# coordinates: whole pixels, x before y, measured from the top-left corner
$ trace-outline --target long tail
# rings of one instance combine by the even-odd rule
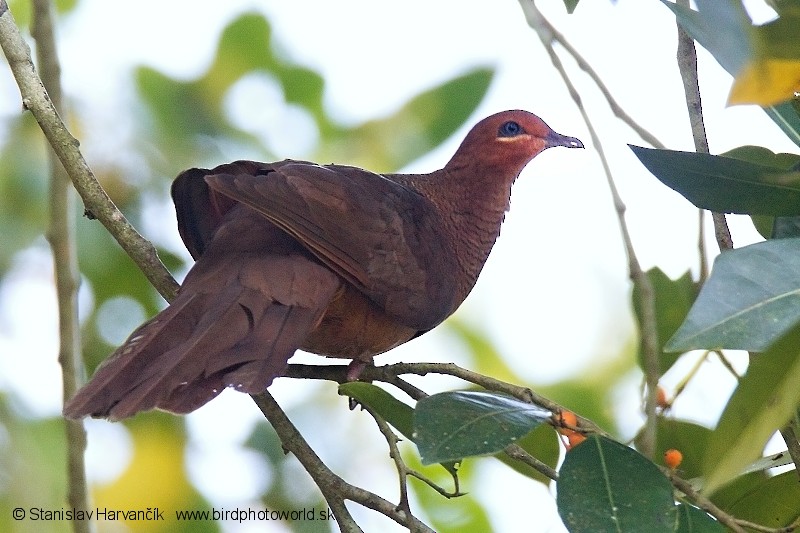
[[[117,420],[131,416],[140,411],[157,408],[177,413],[188,413],[207,403],[228,386],[247,393],[258,393],[266,389],[275,377],[284,373],[288,360],[316,326],[341,283],[340,279],[328,269],[301,255],[238,254],[200,267],[204,257],[188,276],[178,296],[169,307],[141,326],[100,366],[91,380],[65,405],[64,415],[72,419],[89,415]]]

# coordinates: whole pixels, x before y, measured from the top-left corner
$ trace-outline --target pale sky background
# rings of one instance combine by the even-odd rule
[[[242,10],[265,12],[287,57],[324,75],[328,108],[341,122],[356,123],[390,113],[412,95],[477,66],[492,65],[498,70],[488,96],[463,131],[437,150],[405,169],[428,172],[445,164],[468,129],[483,116],[505,109],[522,108],[538,114],[558,132],[582,138],[588,150],[549,149],[528,166],[517,182],[502,234],[473,293],[458,312],[460,317],[486,330],[515,370],[533,383],[550,383],[587,370],[598,357],[613,356],[633,341],[625,256],[604,175],[584,124],[517,2],[509,0],[310,1],[160,1],[119,2],[81,0],[79,11],[64,21],[58,30],[65,89],[87,122],[80,141],[89,162],[118,156],[133,132],[121,109],[133,98],[129,65],[142,63],[187,80],[202,73],[209,64],[221,29]],[[622,0],[616,3],[583,0],[573,16],[567,16],[561,1],[539,2],[540,8],[594,67],[626,110],[671,149],[693,149],[675,56],[676,31],[673,14],[658,1]],[[44,243],[23,255],[0,289],[0,387],[14,392],[21,406],[35,416],[55,416],[60,410],[60,375],[56,360],[56,314],[49,255]],[[631,130],[615,120],[589,79],[561,54],[599,131],[625,203],[634,245],[644,269],[658,265],[672,277],[697,268],[695,208],[647,173],[625,144],[644,144]],[[193,437],[192,476],[216,505],[243,506],[268,482],[269,475],[238,448],[259,416],[246,396],[229,391],[188,418]],[[758,108],[724,106],[731,79],[703,49],[699,49],[700,77],[708,136],[712,154],[750,143],[796,154],[797,149]],[[540,521],[537,531],[563,531],[548,490],[507,470],[486,468],[480,486],[468,489],[486,499],[499,492],[501,500],[490,506],[498,531],[518,530],[518,524]],[[303,157],[312,145],[296,129],[297,113],[276,112],[269,103],[280,97],[266,85],[252,84],[239,87],[237,100],[250,103],[245,114],[235,105],[230,111],[281,151],[280,157]],[[734,384],[710,364],[675,406],[674,416],[708,424],[716,420]],[[108,463],[125,467],[125,430],[119,425],[90,421],[90,470],[95,479],[113,479]],[[452,344],[446,333],[434,332],[382,356],[379,361],[449,361]],[[630,435],[638,428],[640,375],[631,375],[617,393],[614,408]],[[181,249],[168,197],[151,208],[163,217],[142,230],[148,238]],[[0,67],[0,123],[19,112],[19,95],[6,66]],[[306,385],[279,379],[270,390],[284,406],[302,402]],[[759,240],[748,220],[735,217],[731,222],[736,246]],[[366,530],[397,530],[370,512],[358,512]],[[372,488],[395,500],[394,478],[389,468]],[[757,21],[769,20],[770,12],[761,1],[746,2]],[[694,361],[689,359],[663,379],[673,385]],[[228,531],[262,530],[264,524],[229,525]],[[510,507],[507,498],[514,491],[533,495]],[[364,452],[371,458],[386,455],[382,448]],[[36,374],[40,388],[30,388],[30,376]],[[244,156],[230,152],[229,161]]]

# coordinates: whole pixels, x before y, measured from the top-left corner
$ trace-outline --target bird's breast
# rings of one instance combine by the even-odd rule
[[[301,348],[312,353],[332,357],[355,359],[370,363],[373,356],[389,350],[411,339],[417,334],[417,330],[399,323],[391,318],[380,308],[351,285],[345,284],[336,295],[328,307],[316,328],[312,332]]]

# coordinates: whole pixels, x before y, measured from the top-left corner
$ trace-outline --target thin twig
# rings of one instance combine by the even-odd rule
[[[345,506],[345,500],[349,500],[376,511],[384,515],[412,531],[434,533],[431,529],[416,517],[374,493],[348,483],[329,469],[305,440],[269,392],[265,392],[257,395],[252,395],[253,399],[277,433],[285,449],[293,454],[313,478],[333,512],[341,531],[350,533],[362,531]]]
[[[708,279],[709,273],[709,265],[708,254],[706,244],[705,215],[705,209],[698,209],[698,235],[697,242],[699,262],[699,275],[698,286],[702,285]]]
[[[374,420],[387,443],[390,457],[393,461],[398,475],[399,491],[399,500],[398,507],[410,515],[411,511],[408,495],[408,475],[410,470],[403,460],[398,445],[399,439],[387,422],[382,418],[372,409],[366,405],[361,406]]]
[[[20,90],[23,107],[32,113],[69,176],[83,201],[86,212],[100,221],[139,267],[151,283],[165,299],[171,300],[177,292],[179,286],[158,258],[155,247],[138,233],[114,204],[97,180],[80,152],[78,141],[72,136],[63,123],[35,70],[28,47],[15,22],[5,0],[0,0],[0,45],[7,59]]]
[[[533,391],[529,388],[509,383],[460,367],[453,363],[420,363],[396,363],[388,365],[365,367],[360,376],[363,381],[380,381],[388,383],[396,382],[398,376],[407,374],[416,375],[439,374],[453,376],[491,391],[506,394],[522,401],[536,405],[553,412],[565,410],[563,406]],[[332,380],[340,383],[346,381],[347,365],[307,365],[291,364],[284,375],[299,378]],[[580,429],[590,433],[594,433],[610,437],[610,435],[590,420],[577,415]]]
[[[696,151],[700,153],[709,153],[709,147],[704,125],[698,77],[696,48],[693,40],[678,23],[678,32],[677,61],[683,83],[692,134]],[[730,231],[724,214],[712,212],[712,218],[714,223],[716,240],[721,251],[733,248],[733,243]],[[689,0],[677,0],[677,4],[689,8]]]
[[[73,215],[75,203],[69,179],[52,149],[48,149],[50,173],[50,224],[47,236],[52,249],[59,318],[59,362],[62,369],[62,382],[64,399],[72,397],[81,383],[83,374],[80,328],[78,317],[78,289],[80,280],[75,239],[76,231]],[[31,31],[37,45],[37,57],[43,81],[48,89],[54,108],[63,110],[60,76],[60,66],[55,41],[51,2],[47,0],[34,0]],[[86,432],[81,420],[64,420],[67,442],[67,501],[73,509],[88,511],[89,504],[84,457],[87,441]],[[76,533],[89,533],[93,528],[93,522],[88,520],[73,520],[72,527]]]
[[[529,466],[550,479],[556,481],[558,480],[558,474],[555,470],[545,463],[533,456],[517,444],[512,444],[505,448],[504,453],[511,458],[519,461]]]
[[[558,43],[572,56],[579,68],[585,72],[592,79],[607,102],[614,115],[627,125],[647,143],[656,148],[662,149],[666,146],[655,136],[634,120],[622,107],[613,96],[610,91],[595,70],[571,44],[543,15],[536,7],[532,0],[519,0],[530,25],[539,31],[546,31],[549,35],[549,39]]]
[[[655,293],[649,278],[639,264],[625,218],[625,205],[617,189],[599,137],[583,105],[577,90],[570,79],[552,45],[552,33],[545,23],[544,18],[532,1],[522,1],[522,6],[529,24],[536,32],[549,55],[552,63],[562,78],[573,100],[580,111],[589,131],[594,146],[601,161],[612,197],[628,261],[629,277],[638,289],[641,318],[640,328],[643,368],[646,386],[645,409],[645,423],[639,442],[640,452],[647,457],[653,457],[656,442],[657,388],[660,371],[658,337],[655,313]]]

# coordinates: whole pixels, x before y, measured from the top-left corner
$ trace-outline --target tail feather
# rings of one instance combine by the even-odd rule
[[[218,272],[214,280],[229,280],[221,291],[211,291],[207,274],[188,278],[177,299],[166,309],[136,330],[98,369],[92,379],[64,408],[64,415],[70,418],[87,416],[123,419],[143,410],[158,408],[178,413],[187,413],[210,401],[229,385],[243,392],[256,393],[265,390],[276,376],[284,372],[289,358],[315,328],[341,283],[340,279],[326,268],[303,256],[276,257],[274,262],[262,256],[257,259],[258,279],[254,280],[247,257],[232,258],[224,267],[234,272]],[[313,276],[313,293],[290,295],[271,279],[285,279],[287,268],[303,278]]]

